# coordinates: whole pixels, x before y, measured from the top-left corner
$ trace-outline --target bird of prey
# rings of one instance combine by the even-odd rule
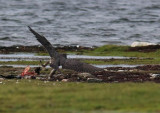
[[[55,72],[59,70],[59,66],[62,66],[62,69],[68,69],[73,70],[79,72],[85,72],[93,74],[98,71],[103,71],[103,69],[101,68],[96,67],[86,63],[84,63],[74,59],[67,59],[67,58],[66,54],[62,54],[58,53],[48,40],[42,35],[39,34],[30,27],[28,25],[29,30],[33,33],[37,40],[42,44],[49,54],[51,58],[50,57],[50,62],[48,62],[44,65],[42,66],[46,66],[48,63],[52,69],[53,67],[52,71],[51,71],[49,76],[52,78],[54,77]]]

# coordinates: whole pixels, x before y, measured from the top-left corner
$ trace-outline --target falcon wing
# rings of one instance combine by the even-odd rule
[[[45,48],[48,52],[50,56],[56,58],[54,57],[58,54],[55,49],[51,44],[44,36],[39,34],[30,27],[28,25],[29,30],[34,34],[36,38]]]

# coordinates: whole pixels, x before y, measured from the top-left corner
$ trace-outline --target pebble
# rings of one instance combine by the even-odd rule
[[[125,70],[118,70],[118,72],[123,72]]]
[[[50,81],[44,81],[45,84],[49,82]]]
[[[17,84],[20,82],[17,80],[16,83]]]
[[[54,87],[56,84],[57,83],[53,83]]]
[[[24,76],[24,79],[31,79],[31,76]]]
[[[103,75],[97,75],[97,77],[103,77]]]
[[[62,82],[68,82],[68,79],[62,79]]]
[[[91,83],[94,82],[102,82],[102,79],[92,78],[88,78],[87,81]]]
[[[5,78],[0,78],[0,81],[3,81],[4,79]]]
[[[160,74],[150,74],[151,78],[150,76],[151,79],[160,78]]]
[[[92,78],[94,76],[89,73],[78,73],[79,78],[80,77],[87,78]]]
[[[129,72],[133,72],[135,70],[129,70]]]

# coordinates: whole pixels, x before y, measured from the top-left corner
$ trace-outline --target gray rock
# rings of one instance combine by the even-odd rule
[[[151,79],[160,78],[160,74],[150,74],[151,78],[150,76]]]
[[[0,78],[0,82],[4,80],[4,78]]]
[[[78,73],[78,77],[83,78],[94,78],[94,76],[89,73]]]
[[[102,82],[102,79],[94,78],[89,78],[88,77],[87,82],[93,83],[96,82],[97,83]]]
[[[68,82],[68,79],[62,79],[62,82]]]

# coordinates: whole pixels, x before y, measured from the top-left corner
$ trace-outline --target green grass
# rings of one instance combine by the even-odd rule
[[[134,65],[138,64],[136,65],[141,64],[146,64],[144,65],[151,64],[160,64],[160,59],[133,59],[125,60],[121,59],[123,60],[119,59],[114,59],[112,60],[104,60],[106,61],[101,60],[95,61],[97,60],[85,60],[84,62],[91,64],[100,64],[98,65],[103,64],[107,64],[105,65],[110,64],[115,65],[122,64]]]
[[[0,61],[1,66],[2,65],[9,64],[13,64],[22,65],[20,64],[25,65],[37,65],[41,63],[38,61]]]
[[[128,51],[128,50],[130,46],[113,45],[112,45],[103,45],[105,46],[98,47],[92,50],[85,50],[77,51],[79,50],[75,51],[65,51],[65,53],[74,54],[82,54],[86,55],[99,56],[119,56],[134,57],[148,57],[146,58],[151,57],[158,58],[160,55],[160,49],[156,50],[158,51],[150,52],[144,52],[132,51]],[[48,55],[48,53],[37,53],[37,55]]]
[[[145,113],[156,112],[160,111],[160,97],[159,99],[160,91],[160,85],[155,83],[111,83],[113,84],[107,83],[100,84],[94,83],[70,83],[52,82],[44,83],[43,81],[31,80],[32,81],[25,80],[21,80],[16,84],[16,80],[12,80],[8,81],[5,80],[0,86],[1,91],[0,92],[0,112],[3,113],[61,113],[92,113],[99,112],[97,113],[110,112],[117,113],[121,112],[123,113],[134,112]]]
[[[156,58],[154,59],[119,59],[103,60],[83,60],[81,61],[86,63],[93,64],[110,64],[114,65],[121,64],[128,64],[132,65],[139,64],[160,64],[160,58]],[[10,64],[10,65],[14,64],[19,65],[38,65],[41,63],[38,61],[6,61],[8,62],[4,61],[0,61],[0,64],[3,65]]]
[[[127,50],[129,46],[125,46],[111,45],[105,45],[100,47],[93,49],[95,50],[89,51],[84,51],[84,54],[100,56],[122,56],[122,53],[126,51]]]
[[[89,51],[84,51],[83,55],[84,54],[90,55],[103,56],[119,56],[134,57],[144,57],[149,58],[147,57],[154,58],[152,57],[156,58],[154,57],[158,58],[160,55],[160,49],[154,52],[142,52],[132,51],[128,51],[128,50],[130,46],[126,46],[112,45],[105,45],[100,47],[93,49],[95,50]]]

